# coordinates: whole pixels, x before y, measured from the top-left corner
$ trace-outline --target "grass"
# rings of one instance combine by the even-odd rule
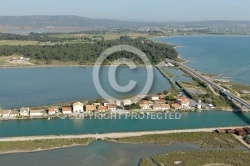
[[[20,46],[29,45],[37,45],[38,43],[38,41],[28,41],[14,40],[0,40],[0,46],[5,45],[22,45]]]
[[[218,165],[220,162],[221,166],[223,164],[229,164],[235,166],[249,166],[250,160],[250,154],[249,152],[239,151],[200,151],[202,152],[196,151],[191,151],[187,152],[174,152],[156,155],[151,157],[154,162],[158,165],[175,165],[176,160],[181,162],[181,163],[177,165],[184,166],[198,166],[210,164]]]
[[[146,158],[141,158],[139,164],[137,165],[142,166],[153,166],[150,160]]]
[[[211,148],[217,148],[215,147],[223,148],[227,148],[231,149],[236,147],[241,144],[231,135],[229,134],[221,134],[205,132],[194,132],[192,133],[178,133],[164,134],[148,135],[133,137],[117,138],[112,140],[114,140],[119,142],[134,143],[155,143],[163,145],[169,144],[173,142],[196,143],[202,147]]]
[[[14,141],[4,142],[0,142],[0,153],[12,152],[21,151],[26,151],[43,150],[56,148],[61,147],[77,145],[85,145],[95,140],[92,138],[82,138],[84,139],[79,138],[76,139],[54,139],[42,140],[24,141]]]

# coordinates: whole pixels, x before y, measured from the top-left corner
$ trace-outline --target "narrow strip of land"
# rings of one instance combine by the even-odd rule
[[[195,132],[211,132],[217,129],[222,129],[229,128],[231,127],[221,127],[217,128],[210,128],[192,129],[174,130],[155,131],[150,131],[132,132],[125,132],[115,133],[111,133],[97,134],[99,133],[93,134],[75,135],[63,135],[55,136],[57,135],[39,136],[34,136],[16,137],[8,137],[0,138],[0,142],[13,141],[21,141],[36,140],[55,139],[65,139],[84,138],[93,138],[97,139],[114,138],[119,138],[128,137],[139,136],[157,134],[165,134],[176,133]],[[235,126],[232,128],[240,128],[245,127],[247,126]]]

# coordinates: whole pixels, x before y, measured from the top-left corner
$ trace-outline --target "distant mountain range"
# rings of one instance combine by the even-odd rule
[[[226,27],[230,28],[235,27],[233,28],[240,27],[250,27],[250,21],[207,21],[185,22],[144,22],[128,21],[124,21],[105,19],[92,19],[83,17],[75,16],[70,16],[65,16],[0,16],[0,26],[4,26],[27,27],[50,27],[48,26],[55,27],[79,27],[98,28],[96,27],[103,28],[110,28],[115,27],[132,28],[149,26],[158,27],[184,27],[188,28],[192,27],[196,28],[203,27]]]

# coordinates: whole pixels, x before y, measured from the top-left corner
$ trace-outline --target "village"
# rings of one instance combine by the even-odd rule
[[[98,101],[100,102],[94,101],[80,102],[78,101],[74,103],[69,104],[65,104],[58,106],[52,106],[40,109],[36,108],[23,107],[18,109],[9,110],[0,110],[0,114],[1,120],[25,118],[31,117],[38,118],[42,118],[65,115],[64,116],[83,114],[81,113],[108,113],[112,112],[114,113],[119,112],[119,113],[131,111],[140,113],[145,112],[168,112],[172,111],[173,112],[179,110],[194,110],[195,108],[191,106],[189,99],[182,95],[177,95],[179,96],[174,97],[170,94],[159,93],[161,94],[155,94],[149,95],[137,102],[134,102],[133,99],[118,100],[113,102],[107,102],[104,100]],[[196,109],[202,108],[201,106],[197,104]]]

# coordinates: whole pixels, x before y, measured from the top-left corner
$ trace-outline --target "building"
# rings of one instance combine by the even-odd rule
[[[143,110],[147,110],[151,109],[149,104],[139,104],[140,108]]]
[[[99,106],[98,109],[99,112],[104,112],[108,111],[108,108],[105,106]]]
[[[161,104],[154,104],[152,107],[153,110],[161,110],[162,109]]]
[[[162,98],[163,100],[167,98],[165,97],[169,96],[166,94],[162,94],[159,96],[161,100]]]
[[[44,114],[44,110],[30,110],[30,116],[43,116]]]
[[[19,116],[19,112],[14,110],[12,110],[9,115],[9,117],[15,117]]]
[[[238,136],[242,136],[246,134],[246,131],[242,128],[235,128],[235,134],[240,135]]]
[[[30,110],[28,107],[24,107],[20,108],[20,116],[29,116]]]
[[[53,115],[56,114],[55,108],[51,107],[52,108],[48,108],[48,113],[49,115]]]
[[[141,100],[137,103],[140,104],[145,104],[149,105],[149,107],[153,106],[154,102],[146,100]]]
[[[132,101],[128,99],[127,99],[122,102],[123,106],[127,106],[132,104]]]
[[[9,117],[9,116],[11,112],[11,110],[3,110],[2,113],[2,117]]]
[[[122,105],[121,101],[117,100],[116,102],[115,100],[115,104],[118,106],[121,106]]]
[[[168,104],[161,104],[162,110],[165,111],[170,109],[170,105]]]
[[[113,112],[116,111],[117,105],[115,104],[109,104],[107,105],[108,109],[109,110]]]
[[[83,109],[83,103],[79,102],[77,102],[73,104],[73,113],[83,113],[84,112]]]
[[[165,100],[160,99],[160,100],[155,101],[155,104],[165,104]]]
[[[165,111],[169,109],[170,109],[170,105],[168,104],[155,104],[152,106],[153,110],[160,110]]]
[[[96,107],[96,105],[86,105],[85,107],[85,111],[88,112],[92,112],[97,110]]]
[[[171,107],[174,109],[181,109],[182,108],[180,104],[176,103],[175,104],[171,104]]]
[[[179,97],[176,99],[176,101],[177,103],[181,105],[181,108],[190,108],[190,103],[188,99],[183,96]]]
[[[71,114],[72,112],[72,111],[71,107],[62,107],[62,113],[65,114]]]
[[[152,95],[151,98],[152,101],[155,101],[160,99],[160,96],[158,95]]]

